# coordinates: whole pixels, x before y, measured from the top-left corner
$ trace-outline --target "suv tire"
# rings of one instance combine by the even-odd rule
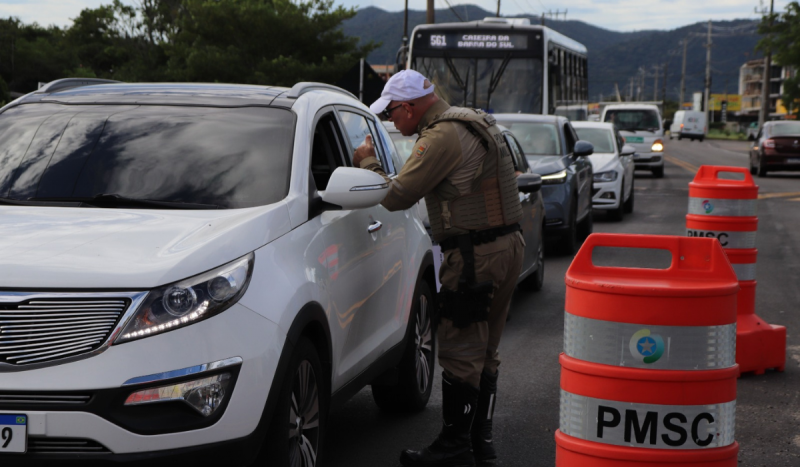
[[[567,255],[571,255],[577,252],[577,251],[580,246],[580,242],[578,236],[577,213],[577,199],[573,198],[571,204],[570,212],[568,220],[568,226],[563,236],[559,241],[559,246],[562,253]]]
[[[659,167],[652,169],[652,174],[654,178],[662,178],[664,175],[664,167],[662,166],[663,167]]]
[[[294,348],[286,373],[281,378],[282,385],[279,397],[267,436],[260,463],[266,465],[284,467],[292,466],[315,467],[320,456],[320,449],[323,445],[328,406],[328,390],[325,384],[326,377],[317,350],[308,338],[301,337]],[[287,424],[287,420],[299,420],[296,425]]]
[[[435,324],[433,319],[435,303],[430,287],[424,279],[420,279],[416,284],[413,302],[409,318],[409,326],[408,339],[403,357],[397,368],[398,381],[394,385],[372,384],[373,399],[381,410],[393,413],[404,413],[417,412],[425,408],[429,400],[433,384],[436,348]]]
[[[629,198],[624,202],[624,212],[629,214],[633,212],[634,208],[635,183],[635,177],[631,182],[631,190]]]

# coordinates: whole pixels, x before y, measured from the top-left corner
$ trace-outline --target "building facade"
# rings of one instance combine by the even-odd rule
[[[740,67],[739,90],[741,97],[741,109],[737,114],[741,116],[758,118],[761,107],[765,60],[761,59],[748,61]],[[769,119],[783,119],[791,110],[784,106],[781,97],[783,93],[783,84],[786,79],[792,76],[795,71],[792,67],[783,67],[773,63],[770,70],[769,87]]]

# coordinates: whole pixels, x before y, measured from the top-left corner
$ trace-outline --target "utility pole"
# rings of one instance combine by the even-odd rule
[[[501,0],[497,0],[497,8],[496,17],[500,17],[500,8]]]
[[[615,89],[617,100],[618,102],[622,102],[622,100],[619,89],[618,83],[615,82]]]
[[[686,65],[686,58],[687,54],[688,38],[683,41],[684,48],[683,53],[682,69],[681,78],[680,92],[679,103],[679,110],[681,109],[684,102],[685,96],[685,87]]]
[[[434,0],[427,0],[427,11],[426,20],[427,24],[434,24],[435,22],[435,17]]]
[[[710,110],[709,107],[709,103],[711,80],[711,54],[712,40],[711,42],[712,21],[708,20],[708,25],[707,42],[706,46],[707,50],[707,56],[705,85],[704,102],[704,110],[706,113],[706,121],[711,121],[709,115]],[[712,117],[713,113],[711,113]]]
[[[667,78],[669,62],[667,60],[663,66],[663,80],[661,96],[662,96],[661,101],[663,102],[667,101],[666,100]]]
[[[770,92],[771,74],[771,51],[767,50],[765,55],[764,64],[764,71],[762,81],[761,106],[759,114],[759,128],[769,119],[770,101],[769,96]],[[773,25],[774,0],[771,0],[770,11],[770,33]]]
[[[659,70],[659,66],[657,65],[655,66],[654,67],[654,88],[653,101],[657,101],[658,87]]]
[[[634,96],[634,90],[633,92],[634,86],[634,79],[635,78],[631,77],[630,82],[630,92],[628,97],[628,101],[632,101]]]

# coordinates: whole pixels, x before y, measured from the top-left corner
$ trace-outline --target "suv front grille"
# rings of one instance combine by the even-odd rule
[[[33,299],[13,304],[0,304],[0,362],[13,365],[23,365],[50,361],[90,352],[100,347],[106,340],[129,305],[131,300],[123,298],[83,298],[71,300],[60,298],[56,299]]]

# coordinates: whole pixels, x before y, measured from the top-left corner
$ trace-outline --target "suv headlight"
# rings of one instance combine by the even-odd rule
[[[118,344],[184,327],[220,313],[238,301],[247,289],[252,273],[255,254],[251,253],[244,257],[212,270],[190,278],[152,290],[134,315],[115,339],[113,344]]]
[[[558,184],[566,182],[567,173],[566,169],[559,172],[541,176],[542,184],[548,185],[551,184]]]
[[[619,174],[615,171],[607,171],[593,174],[593,182],[612,182],[616,180]]]

